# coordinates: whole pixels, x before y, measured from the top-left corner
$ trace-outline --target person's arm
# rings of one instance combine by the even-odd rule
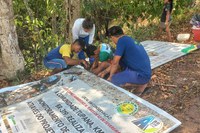
[[[93,43],[95,32],[95,25],[94,25],[92,30],[90,34],[89,35],[89,42],[87,43],[92,44]]]
[[[91,70],[90,68],[91,71],[97,67],[98,65],[98,60],[96,58],[94,62],[92,65]]]
[[[82,62],[82,60],[75,59],[69,58],[71,57],[64,56],[63,58],[65,61],[67,65],[80,65]]]
[[[125,52],[126,48],[126,43],[129,43],[125,40],[121,41],[122,40],[118,40],[116,49],[114,58],[113,59],[111,65],[110,71],[110,75],[108,79],[107,80],[111,81],[112,76],[116,73],[119,67],[119,63],[121,58]]]
[[[92,70],[97,67],[99,63],[99,59],[100,47],[98,47],[97,50],[94,51],[95,57],[94,56],[95,60],[91,68],[91,70]]]
[[[88,63],[84,60],[73,59],[67,56],[64,56],[63,58],[65,61],[67,65],[80,65],[82,63],[87,69],[88,67]]]
[[[79,20],[76,20],[74,23],[73,28],[72,26],[72,31],[73,41],[74,41],[79,38],[79,34],[80,28]]]
[[[107,80],[111,81],[111,79],[114,73],[115,74],[116,73],[119,67],[119,62],[121,58],[121,56],[114,56],[113,62],[112,62],[110,70],[110,75]]]
[[[108,74],[110,72],[111,66],[110,66],[103,71],[98,74],[99,77],[104,78],[106,74]]]

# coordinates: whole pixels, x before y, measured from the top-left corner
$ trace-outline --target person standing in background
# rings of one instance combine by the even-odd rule
[[[84,40],[86,47],[92,44],[94,39],[95,31],[95,25],[91,19],[89,18],[78,18],[77,21],[76,19],[72,28],[72,31],[73,41],[77,39],[80,39]],[[78,55],[79,59],[84,59],[86,58],[84,52],[85,51],[80,51]]]
[[[168,41],[172,41],[170,29],[171,22],[172,20],[172,16],[171,16],[173,8],[173,0],[164,0],[164,6],[163,11],[161,16],[160,31],[161,33],[163,28],[164,29],[165,29],[167,33],[168,39]]]

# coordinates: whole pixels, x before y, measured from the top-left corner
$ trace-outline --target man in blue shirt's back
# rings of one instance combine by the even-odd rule
[[[124,34],[122,29],[118,26],[114,26],[109,29],[109,34],[113,42],[117,45],[115,55],[113,60],[112,65],[99,75],[102,77],[106,75],[104,74],[110,73],[110,75],[108,79],[109,80],[114,84],[118,86],[124,86],[132,84],[137,85],[138,89],[137,87],[136,93],[142,93],[146,87],[148,82],[151,78],[151,70],[150,61],[148,56],[144,48],[141,44],[130,37],[125,35]],[[118,69],[120,65],[121,70],[122,71],[118,72]]]

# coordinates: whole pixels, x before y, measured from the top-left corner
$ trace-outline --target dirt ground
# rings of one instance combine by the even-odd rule
[[[181,121],[182,125],[180,127],[173,131],[173,133],[200,133],[200,70],[200,49],[188,55],[173,61],[167,64],[153,70],[152,80],[149,86],[150,88],[148,92],[141,97],[150,102],[163,109]]]
[[[142,98],[154,104],[167,112],[175,117],[182,122],[182,125],[173,131],[172,133],[200,133],[200,50],[197,50],[188,55],[185,56],[168,63],[153,70],[152,79],[149,85],[149,91],[142,96]],[[172,31],[174,37],[174,41],[177,34],[180,33],[191,33],[191,25],[187,24],[182,27],[179,24],[175,29],[172,24]],[[42,78],[49,75],[49,73],[45,71],[42,71],[37,73],[32,75],[32,76],[25,80],[21,81],[21,83],[28,82],[41,79]],[[147,39],[155,40],[159,40],[166,41],[166,36],[159,33],[153,37]],[[8,81],[4,80],[0,80],[0,88],[5,87],[11,85]],[[192,36],[189,41],[184,43],[197,44],[199,43],[193,42]]]
[[[200,49],[185,56],[172,61],[168,63],[153,70],[152,79],[149,85],[150,88],[148,92],[141,97],[150,102],[163,109],[175,117],[182,122],[181,126],[174,130],[172,133],[200,133]],[[176,36],[180,33],[190,33],[192,37],[188,41],[182,43],[195,44],[200,44],[200,42],[194,42],[190,23],[185,23],[183,24],[175,25],[171,27],[174,42],[176,42]],[[159,40],[166,41],[166,35],[158,33],[156,36],[149,39],[154,40]]]

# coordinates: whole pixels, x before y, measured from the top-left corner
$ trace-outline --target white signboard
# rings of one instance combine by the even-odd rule
[[[159,132],[157,133],[170,132],[182,123],[169,114],[148,102],[121,88],[117,87],[106,81],[82,69],[74,67],[61,73],[42,80],[24,86],[18,87],[14,90],[7,89],[6,91],[0,93],[0,133],[68,133],[143,133],[150,133]]]
[[[188,44],[172,43],[168,42],[154,41],[143,41],[145,42],[141,42],[141,43],[144,47],[148,54],[150,58],[151,64],[151,68],[153,69],[157,67],[175,59],[182,56],[187,54],[199,48],[195,45]]]

